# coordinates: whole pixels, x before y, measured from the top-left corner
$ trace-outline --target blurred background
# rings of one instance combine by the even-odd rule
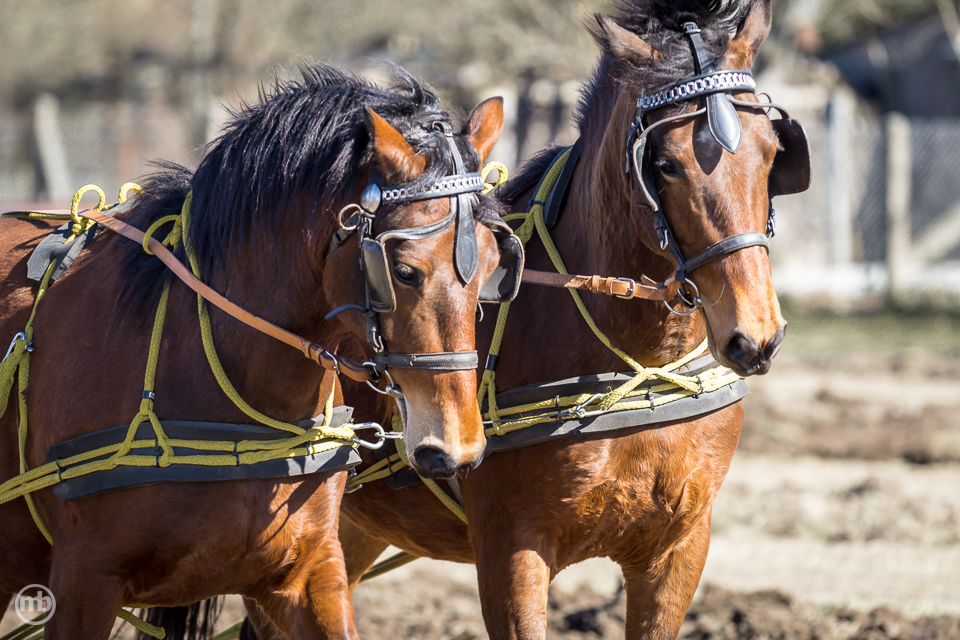
[[[783,351],[769,376],[752,380],[742,444],[714,512],[714,540],[701,588],[682,638],[932,638],[960,638],[960,230],[960,24],[956,0],[774,0],[774,29],[755,66],[759,87],[804,123],[812,145],[814,179],[811,191],[777,201],[778,233],[770,256],[790,327]],[[331,62],[386,82],[382,58],[400,63],[464,112],[492,94],[505,97],[506,129],[492,156],[512,168],[546,143],[575,141],[569,115],[597,59],[597,47],[580,23],[609,6],[604,0],[418,0],[414,2],[290,0],[0,0],[0,211],[23,205],[65,207],[76,188],[93,181],[114,194],[119,185],[150,171],[149,162],[160,157],[193,166],[234,107],[257,99],[260,85],[295,74],[298,57]],[[472,568],[422,561],[362,587],[356,594],[357,614],[364,637],[483,638]],[[622,637],[623,602],[615,566],[601,560],[562,573],[551,594],[549,637]]]

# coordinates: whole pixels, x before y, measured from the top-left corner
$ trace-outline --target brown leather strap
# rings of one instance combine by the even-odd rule
[[[301,351],[303,355],[329,370],[340,371],[352,379],[362,382],[373,379],[369,371],[359,360],[337,357],[325,348],[310,341],[306,340],[248,312],[225,298],[195,277],[167,248],[154,238],[149,238],[148,247],[180,280],[206,300],[228,314],[251,327]],[[102,213],[90,210],[79,213],[81,217],[89,219],[141,245],[145,234],[138,229]]]
[[[526,283],[581,290],[629,299],[638,298],[649,300],[666,300],[672,297],[668,286],[661,284],[656,284],[651,285],[638,283],[628,278],[620,278],[595,276],[569,275],[523,269],[521,281]]]

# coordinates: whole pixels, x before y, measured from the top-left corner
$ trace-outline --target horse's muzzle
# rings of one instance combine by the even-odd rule
[[[446,453],[438,448],[430,446],[423,446],[416,449],[411,457],[411,462],[420,477],[432,479],[447,479],[457,476],[461,476],[478,466],[482,460],[482,454],[474,460],[464,464],[458,464]]]

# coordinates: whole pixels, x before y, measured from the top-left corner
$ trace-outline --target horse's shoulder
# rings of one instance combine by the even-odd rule
[[[27,262],[30,255],[44,237],[56,228],[57,224],[44,221],[13,219],[0,219],[0,325],[4,324],[7,318],[21,309],[32,304],[34,292],[34,284],[27,279]]]

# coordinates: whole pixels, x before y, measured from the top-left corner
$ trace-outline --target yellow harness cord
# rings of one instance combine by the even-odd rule
[[[33,333],[33,322],[39,302],[49,286],[56,262],[51,262],[40,285],[26,328],[16,337],[0,367],[0,417],[6,410],[14,376],[18,374],[19,421],[18,436],[20,475],[0,484],[0,504],[23,496],[39,530],[52,545],[53,539],[35,507],[31,493],[68,479],[121,466],[167,466],[174,464],[217,466],[247,465],[274,459],[308,455],[343,446],[355,446],[355,432],[349,427],[330,428],[334,398],[333,389],[325,403],[323,424],[307,429],[271,418],[257,411],[244,401],[229,380],[216,353],[209,316],[202,297],[198,295],[198,309],[203,344],[208,363],[223,391],[245,414],[264,425],[291,433],[291,437],[278,440],[233,442],[171,439],[166,435],[154,410],[154,388],[170,287],[169,281],[164,287],[153,324],[140,409],[129,425],[126,436],[122,442],[59,460],[28,470],[26,464],[27,410],[25,392],[29,376],[29,356]],[[163,225],[173,222],[174,228],[162,242],[168,246],[175,246],[183,240],[195,277],[200,277],[198,262],[188,232],[192,194],[188,194],[180,216],[168,216],[157,221],[148,229],[147,239]],[[77,216],[80,200],[84,193],[94,190],[101,196],[96,211],[104,211],[105,196],[99,188],[88,185],[74,195],[70,216],[33,213],[19,214],[13,217],[55,220],[74,220],[68,243],[87,230],[92,223]],[[141,620],[123,609],[118,616],[150,636],[163,639],[165,631]],[[149,420],[156,439],[136,440],[137,430],[144,420]],[[189,447],[196,450],[220,452],[224,455],[176,455],[173,447]],[[131,454],[134,449],[162,449],[162,456]],[[141,191],[137,185],[127,184],[121,190],[119,201],[123,203],[129,190]],[[131,608],[150,608],[139,603]]]
[[[501,435],[537,424],[555,421],[557,407],[581,407],[590,400],[597,411],[620,411],[658,406],[686,397],[715,390],[740,379],[738,375],[723,367],[719,366],[696,377],[680,375],[672,372],[707,352],[707,341],[679,360],[661,367],[644,367],[613,344],[597,325],[576,290],[568,289],[584,320],[598,339],[637,373],[632,379],[599,398],[584,394],[502,409],[498,408],[496,402],[496,372],[490,369],[485,369],[478,393],[478,402],[482,405],[486,397],[488,410],[484,417],[494,425],[486,430],[487,435]],[[527,212],[505,217],[506,221],[524,219],[523,223],[515,233],[525,246],[536,230],[555,268],[562,274],[569,274],[543,220],[543,205],[565,166],[571,150],[567,148],[551,167]],[[661,392],[676,388],[676,393],[657,398],[623,402],[641,384],[652,379],[662,380],[664,384],[652,387],[652,391]],[[499,355],[511,303],[500,305],[497,322],[489,353],[494,356]],[[504,416],[515,415],[537,409],[551,410],[540,416],[532,416],[511,421],[503,420]]]

